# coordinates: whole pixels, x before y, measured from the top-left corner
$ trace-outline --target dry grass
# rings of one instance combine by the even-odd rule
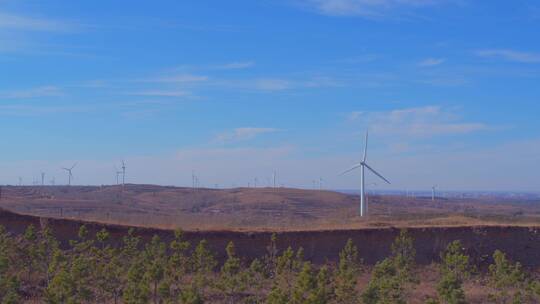
[[[455,226],[498,225],[535,226],[540,224],[540,202],[504,200],[497,198],[473,199],[441,199],[433,203],[427,199],[416,199],[394,196],[371,196],[370,201],[370,217],[366,219],[357,218],[358,196],[327,191],[302,190],[298,189],[244,188],[222,190],[181,188],[146,185],[127,185],[123,191],[120,186],[86,187],[73,186],[39,187],[4,187],[0,207],[23,214],[135,226],[169,229],[181,228],[185,230],[215,230],[266,231],[327,230],[361,228]]]

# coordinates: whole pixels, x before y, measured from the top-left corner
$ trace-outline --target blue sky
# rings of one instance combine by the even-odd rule
[[[128,166],[128,182],[189,185],[193,169],[205,186],[245,186],[256,178],[264,185],[276,169],[279,182],[289,186],[311,187],[313,179],[324,178],[326,188],[357,188],[359,173],[338,178],[337,174],[360,159],[365,129],[370,128],[369,163],[394,183],[387,187],[373,176],[368,176],[375,189],[428,189],[435,183],[448,190],[510,190],[537,191],[540,187],[540,39],[540,5],[533,1],[401,0],[153,1],[31,1],[0,0],[0,152],[0,183],[31,183],[43,172],[61,184],[68,178],[59,168],[76,162],[75,184],[107,184],[115,182],[114,168],[124,158]]]

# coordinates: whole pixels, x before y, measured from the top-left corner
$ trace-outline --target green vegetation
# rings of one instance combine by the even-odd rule
[[[391,246],[391,255],[378,263],[369,271],[360,258],[358,249],[350,238],[344,245],[337,264],[329,263],[318,266],[306,259],[302,248],[294,249],[290,247],[280,250],[275,233],[270,239],[266,255],[248,262],[242,259],[234,243],[229,242],[225,249],[226,254],[219,263],[209,243],[203,240],[194,246],[184,239],[183,231],[176,231],[171,242],[165,242],[157,236],[144,243],[131,229],[117,245],[107,230],[103,229],[91,236],[86,226],[81,226],[77,238],[62,246],[49,228],[37,229],[30,225],[23,234],[14,236],[0,226],[0,304],[35,303],[64,304],[103,303],[151,304],[250,303],[287,304],[363,303],[368,304],[392,304],[407,303],[418,286],[420,274],[415,263],[414,241],[406,230],[402,230]],[[426,303],[463,304],[467,299],[464,285],[473,280],[491,292],[486,301],[493,303],[538,303],[540,299],[540,283],[532,273],[527,273],[520,264],[510,262],[504,253],[495,250],[493,261],[483,276],[472,268],[471,261],[460,241],[453,241],[441,254],[437,270],[436,296],[426,299]]]

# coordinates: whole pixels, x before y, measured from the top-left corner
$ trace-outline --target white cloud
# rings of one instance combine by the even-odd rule
[[[70,24],[63,22],[55,20],[36,18],[5,13],[0,12],[0,29],[16,30],[35,31],[68,31],[74,28],[74,26]]]
[[[193,83],[204,82],[208,80],[210,78],[207,76],[198,75],[186,74],[181,74],[177,75],[174,75],[161,77],[153,78],[146,80],[148,82],[169,83]]]
[[[223,70],[229,70],[242,69],[246,69],[254,66],[256,64],[255,63],[251,61],[248,61],[244,62],[233,62],[221,65],[218,65],[213,67],[214,69]]]
[[[64,95],[63,91],[59,87],[53,86],[42,86],[33,88],[28,89],[8,91],[0,92],[0,98],[7,99],[25,99],[41,97],[56,97]]]
[[[463,121],[454,111],[436,106],[421,107],[401,109],[384,112],[354,112],[349,115],[349,120],[352,120],[361,122],[372,131],[381,134],[389,135],[423,137],[429,137],[441,135],[447,135],[466,134],[491,129],[486,124],[478,122],[471,122]]]
[[[265,128],[247,127],[242,128],[237,128],[231,131],[225,132],[217,136],[216,139],[217,142],[233,142],[244,141],[253,139],[258,136],[263,134],[274,133],[280,130],[273,128]]]
[[[4,104],[0,106],[0,116],[35,116],[55,114],[64,113],[75,113],[86,112],[90,110],[89,108],[80,106],[62,105],[40,105],[18,104]]]
[[[185,97],[190,95],[190,93],[186,91],[178,90],[150,90],[146,91],[143,91],[127,93],[130,95],[142,96],[161,97]]]
[[[282,79],[258,79],[253,82],[253,87],[258,90],[269,91],[279,91],[288,89],[292,86],[291,85],[290,81]]]
[[[426,59],[421,61],[418,65],[422,67],[431,67],[439,65],[445,62],[446,60],[443,58],[428,58]]]
[[[352,16],[375,17],[380,17],[385,15],[390,11],[397,9],[411,7],[420,7],[439,4],[446,1],[436,0],[304,0],[304,4],[314,9],[320,13],[325,15],[336,16]]]
[[[510,61],[525,63],[540,63],[540,53],[524,52],[506,49],[486,49],[484,50],[480,50],[476,52],[478,56],[484,57],[495,58],[501,58]]]

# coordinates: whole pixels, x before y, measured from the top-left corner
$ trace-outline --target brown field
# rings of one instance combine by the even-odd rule
[[[540,224],[540,201],[517,199],[486,198],[478,199],[452,199],[438,198],[434,203],[428,198],[409,198],[401,196],[369,196],[369,219],[360,219],[357,215],[360,197],[335,192],[279,188],[242,188],[221,190],[211,189],[198,189],[130,184],[122,191],[122,186],[25,186],[21,187],[11,186],[2,187],[1,208],[23,214],[54,218],[63,218],[113,224],[170,229],[181,228],[185,230],[226,230],[253,231],[270,230],[274,231],[348,229],[376,227],[429,227],[434,226],[511,225],[527,226]]]
[[[512,260],[521,262],[532,273],[538,273],[540,265],[540,202],[531,200],[515,200],[496,198],[468,199],[438,199],[434,203],[424,197],[415,199],[395,196],[371,196],[370,201],[370,219],[359,219],[356,215],[359,197],[328,191],[301,190],[295,189],[244,188],[224,190],[178,188],[146,185],[127,185],[123,192],[120,186],[89,187],[67,186],[45,187],[2,187],[2,197],[0,201],[0,224],[13,234],[21,234],[28,225],[40,226],[48,225],[66,246],[69,239],[75,239],[80,225],[85,222],[92,235],[105,226],[111,234],[113,243],[119,243],[131,225],[136,227],[136,233],[145,241],[158,234],[165,242],[173,238],[172,228],[183,228],[186,232],[185,237],[193,244],[206,238],[219,261],[225,260],[225,245],[230,241],[234,242],[244,263],[264,255],[272,232],[277,231],[279,249],[304,247],[306,259],[318,264],[336,263],[339,252],[350,237],[358,247],[360,256],[368,269],[359,281],[359,290],[363,290],[369,280],[371,266],[388,256],[392,242],[402,227],[407,227],[415,242],[420,283],[408,295],[408,303],[424,303],[427,298],[435,295],[435,282],[438,278],[437,264],[440,252],[453,240],[461,240],[473,262],[482,272],[491,261],[490,255],[497,249],[504,250]],[[480,276],[464,284],[469,303],[485,303],[491,290],[486,284],[484,277]]]

